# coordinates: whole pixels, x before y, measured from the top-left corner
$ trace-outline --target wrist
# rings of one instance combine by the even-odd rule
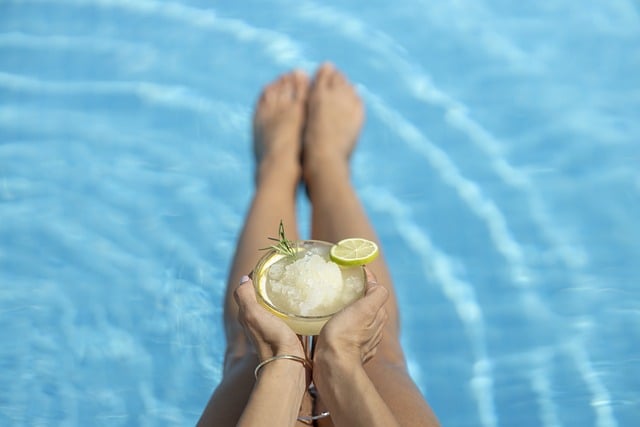
[[[314,357],[314,370],[317,365],[321,369],[330,369],[337,372],[344,371],[351,371],[358,368],[362,368],[362,363],[360,353],[356,348],[352,351],[346,347],[338,348],[334,348],[330,346],[324,346],[316,350]]]
[[[256,366],[254,373],[257,382],[265,381],[268,382],[275,382],[282,386],[286,384],[292,384],[295,389],[306,390],[306,369],[311,366],[304,358],[300,358],[292,355],[284,354],[266,359]]]
[[[256,379],[258,379],[259,373],[263,368],[269,364],[282,360],[287,360],[302,364],[303,368],[311,370],[312,366],[310,362],[304,357],[300,357],[295,355],[285,354],[281,354],[265,359],[257,365],[254,371],[254,375]]]
[[[319,358],[314,367],[314,382],[327,408],[330,412],[335,425],[350,425],[382,426],[386,427],[398,425],[396,418],[378,392],[359,359],[337,355],[330,360],[327,354]]]
[[[237,425],[242,427],[249,426],[268,425],[272,426],[292,425],[292,421],[296,419],[306,388],[306,375],[305,366],[294,359],[288,359],[281,356],[265,362],[257,372],[257,378],[241,417]]]
[[[317,352],[314,358],[313,375],[314,382],[319,390],[337,382],[341,382],[364,370],[361,362],[359,356],[355,356],[343,351],[333,351],[325,349]]]
[[[285,345],[278,345],[273,348],[274,353],[273,356],[283,355],[283,354],[296,356],[298,357],[305,358],[305,353],[301,344],[298,340],[294,343]]]
[[[305,354],[301,344],[298,342],[293,343],[285,344],[273,344],[268,346],[264,346],[258,349],[258,355],[261,362],[267,359],[281,355],[290,355],[302,358],[305,358]]]

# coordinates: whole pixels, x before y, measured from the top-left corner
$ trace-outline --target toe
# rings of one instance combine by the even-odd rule
[[[314,80],[314,84],[321,86],[327,86],[330,82],[331,77],[336,70],[335,66],[329,62],[324,62],[318,69],[315,76]]]
[[[294,90],[294,100],[302,101],[306,100],[309,87],[309,77],[302,70],[296,70],[290,74],[292,75]]]
[[[339,87],[348,85],[348,81],[346,77],[339,70],[335,69],[334,69],[332,73],[330,74],[328,79],[329,81],[329,86],[332,87]]]
[[[282,90],[282,86],[284,83],[282,76],[276,80],[269,84],[264,90],[260,99],[261,103],[271,104],[276,101],[279,97],[279,95]]]
[[[278,87],[278,95],[279,101],[286,103],[290,101],[293,98],[295,89],[295,84],[290,73],[281,77]]]

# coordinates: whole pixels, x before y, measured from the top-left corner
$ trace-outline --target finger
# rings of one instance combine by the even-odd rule
[[[384,323],[381,323],[376,329],[374,333],[371,335],[370,339],[365,342],[362,347],[363,353],[365,355],[375,351],[382,340],[384,335]]]
[[[374,357],[377,352],[377,347],[375,347],[365,352],[365,353],[362,357],[362,363],[364,364],[366,363]]]
[[[372,287],[378,285],[378,281],[376,276],[375,275],[367,266],[364,267],[367,284],[367,290]]]
[[[384,286],[376,284],[376,285],[370,287],[368,291],[362,300],[377,311],[383,306],[387,299],[389,295],[388,290]]]
[[[385,326],[388,316],[385,309],[383,308],[376,313],[376,316],[372,322],[366,327],[370,331],[369,336],[371,337],[370,340],[377,335],[381,333]]]
[[[246,310],[250,306],[257,303],[255,292],[253,288],[253,283],[251,279],[247,276],[243,276],[240,281],[240,285],[236,289],[234,292],[234,297],[238,305],[241,310]]]
[[[388,316],[385,308],[383,304],[377,311],[376,310],[375,316],[367,326],[371,329],[374,330],[384,326]]]
[[[376,331],[373,336],[370,342],[371,347],[377,347],[378,345],[381,341],[383,337],[384,333],[384,324],[382,324]]]
[[[374,337],[374,339],[371,344],[371,348],[375,349],[378,347],[382,340],[384,335],[383,330],[380,330],[378,334]]]
[[[369,329],[374,322],[378,312],[383,306],[388,296],[388,291],[383,286],[377,285],[369,291],[369,293],[346,308],[354,318],[355,324],[363,325]]]
[[[263,305],[258,302],[255,289],[254,290],[253,281],[247,276],[243,276],[241,283],[234,293],[237,302],[240,310],[240,316],[248,326],[270,321],[272,319],[279,319],[276,315],[268,311]]]

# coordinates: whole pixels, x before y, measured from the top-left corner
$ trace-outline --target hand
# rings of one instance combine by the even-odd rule
[[[245,276],[234,293],[235,299],[239,307],[239,320],[256,348],[260,361],[277,355],[286,354],[305,357],[301,342],[296,335],[284,321],[268,311],[257,302],[254,286],[251,279]]]
[[[378,285],[374,275],[367,270],[367,287],[365,296],[351,304],[333,316],[322,329],[319,336],[314,359],[318,368],[314,373],[314,380],[318,370],[322,370],[323,364],[330,364],[334,361],[345,363],[349,366],[361,366],[375,355],[377,346],[382,338],[383,329],[387,318],[387,314],[384,305],[388,297],[388,292],[383,286]]]

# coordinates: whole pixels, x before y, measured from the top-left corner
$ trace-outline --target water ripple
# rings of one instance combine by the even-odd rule
[[[164,1],[136,0],[135,2],[124,0],[26,0],[25,3],[42,3],[65,4],[77,7],[96,7],[117,9],[136,14],[160,16],[173,20],[183,22],[194,27],[207,29],[231,35],[240,41],[257,43],[277,62],[288,67],[293,65],[303,67],[311,66],[312,64],[301,62],[302,50],[299,45],[290,38],[270,29],[260,28],[249,25],[244,20],[222,17],[212,9],[198,8],[171,1]]]
[[[363,88],[361,88],[370,106],[387,126],[399,135],[408,147],[423,156],[438,173],[442,177],[443,181],[455,188],[459,197],[465,201],[471,210],[487,224],[492,239],[497,249],[508,261],[512,276],[517,284],[527,284],[530,280],[530,274],[526,265],[522,249],[511,233],[504,217],[495,203],[484,195],[481,189],[476,183],[465,178],[444,151],[439,148],[424,136],[421,132],[398,113],[387,106],[381,98]]]
[[[457,277],[454,266],[455,262],[451,257],[435,247],[427,233],[418,226],[413,219],[408,207],[389,192],[371,188],[365,188],[362,193],[364,200],[377,210],[391,216],[395,227],[407,246],[416,253],[416,264],[422,266],[425,276],[434,278],[434,282],[438,284],[444,294],[453,305],[468,335],[474,356],[473,375],[469,382],[477,403],[480,417],[483,427],[496,427],[498,423],[494,399],[492,364],[488,355],[482,309],[476,298],[474,288],[471,284]]]
[[[611,404],[611,397],[609,392],[604,383],[601,381],[599,373],[594,369],[587,353],[584,345],[574,342],[568,346],[568,350],[572,357],[588,389],[592,393],[591,404],[596,416],[596,427],[617,427],[618,424],[614,416]]]
[[[90,111],[41,107],[25,108],[15,100],[0,106],[0,130],[12,136],[23,128],[36,135],[0,143],[0,223],[13,227],[10,248],[0,247],[3,278],[11,280],[11,287],[0,290],[0,318],[26,338],[15,353],[26,357],[14,362],[11,349],[7,360],[29,385],[12,396],[0,395],[2,415],[17,423],[45,423],[53,418],[73,426],[84,410],[101,422],[128,422],[132,408],[139,409],[126,390],[90,381],[95,391],[85,397],[85,390],[60,378],[77,375],[75,362],[94,363],[98,360],[117,362],[133,358],[140,382],[135,398],[157,420],[177,424],[188,424],[173,393],[190,389],[179,377],[195,359],[208,378],[220,379],[219,363],[204,344],[211,333],[206,324],[215,314],[201,285],[216,282],[215,291],[223,289],[222,271],[212,267],[211,254],[229,254],[233,249],[231,231],[240,228],[243,196],[231,195],[223,201],[210,194],[213,185],[225,185],[246,166],[222,148],[214,161],[203,160],[210,154],[190,145],[186,154],[163,143],[171,138],[146,130],[137,135],[119,135],[107,118]],[[481,151],[484,163],[501,179],[498,185],[515,189],[523,196],[529,213],[552,253],[566,267],[569,285],[563,302],[575,301],[584,310],[584,300],[627,296],[628,309],[602,309],[609,321],[612,313],[631,325],[638,315],[635,293],[593,281],[582,272],[593,256],[550,212],[533,176],[511,164],[503,142],[474,117],[474,111],[437,85],[394,37],[339,9],[319,3],[285,1],[288,16],[327,29],[371,53],[388,68],[389,77],[404,84],[410,97],[443,112],[447,125],[466,136]],[[435,246],[428,234],[417,225],[409,208],[390,192],[369,188],[364,193],[366,203],[391,216],[395,227],[454,308],[465,329],[473,355],[470,385],[483,426],[498,426],[501,360],[489,346],[491,306],[482,306],[477,290],[455,270],[456,259]],[[494,200],[457,163],[379,94],[361,88],[375,116],[413,152],[422,156],[489,230],[492,242],[511,270],[528,321],[547,318],[554,294],[544,302],[533,283],[532,263],[501,205],[509,200]],[[30,0],[4,2],[18,4],[51,4],[94,12],[119,11],[138,17],[158,17],[184,27],[229,35],[278,66],[312,68],[316,63],[306,50],[305,38],[253,25],[246,19],[225,18],[218,11],[173,2],[110,0]],[[195,85],[176,85],[147,81],[61,81],[19,73],[0,72],[0,89],[11,94],[68,97],[78,95],[133,96],[154,107],[188,111],[235,135],[248,129],[248,110],[203,96]],[[480,33],[476,45],[523,75],[545,69],[544,57],[525,49],[500,33],[489,10],[481,3],[464,1],[442,7],[448,13],[471,9],[456,22],[464,38]],[[119,67],[135,67],[133,58],[155,61],[159,53],[144,43],[100,37],[48,35],[13,32],[0,34],[0,47],[41,52],[90,50],[125,56]],[[638,405],[632,392],[615,390],[599,367],[602,363],[579,338],[565,348],[587,390],[597,427],[617,427],[614,395],[630,396],[624,404]],[[535,394],[544,426],[558,427],[567,413],[552,397],[556,379],[551,377],[554,350],[540,350],[532,360],[513,357],[518,369],[528,371],[529,386]],[[561,116],[586,132],[593,127],[607,141],[636,130],[592,112]],[[119,303],[151,306],[143,330],[156,336],[137,343]],[[637,34],[637,12],[631,2],[617,1],[606,7],[626,17],[627,27],[608,26],[615,33]],[[177,356],[189,351],[192,357],[174,357],[186,365],[167,370],[151,357],[158,340]],[[132,299],[101,305],[108,290],[90,289],[93,281],[117,288],[114,292]],[[32,391],[40,402],[59,409],[26,419]],[[592,7],[578,12],[579,23],[614,24],[609,15],[591,17]],[[133,147],[137,137],[161,144],[144,144],[124,153],[108,153],[103,147]],[[167,382],[178,385],[172,392],[153,384],[153,378],[165,378],[166,373],[177,375]],[[221,233],[203,245],[195,245],[192,239],[210,235],[211,229]],[[75,358],[50,354],[58,341]],[[562,318],[553,319],[562,340],[569,334]],[[98,323],[76,327],[82,313]],[[147,206],[141,210],[141,193],[159,192],[143,200]],[[636,197],[640,181],[631,169],[632,178]],[[51,150],[38,157],[37,149],[45,144]],[[66,283],[80,283],[71,296]],[[98,191],[89,202],[85,188]],[[101,166],[88,152],[94,156],[114,165]],[[615,326],[593,324],[599,332]],[[95,405],[87,410],[75,407],[85,403]],[[49,134],[66,130],[57,140]],[[15,277],[10,273],[21,269],[23,276]],[[43,279],[54,275],[59,284]],[[64,334],[47,329],[52,324]],[[623,361],[635,367],[635,358]],[[51,399],[62,397],[60,407]],[[76,266],[64,262],[66,254]],[[595,323],[603,318],[592,312]],[[95,265],[96,256],[105,264]]]

